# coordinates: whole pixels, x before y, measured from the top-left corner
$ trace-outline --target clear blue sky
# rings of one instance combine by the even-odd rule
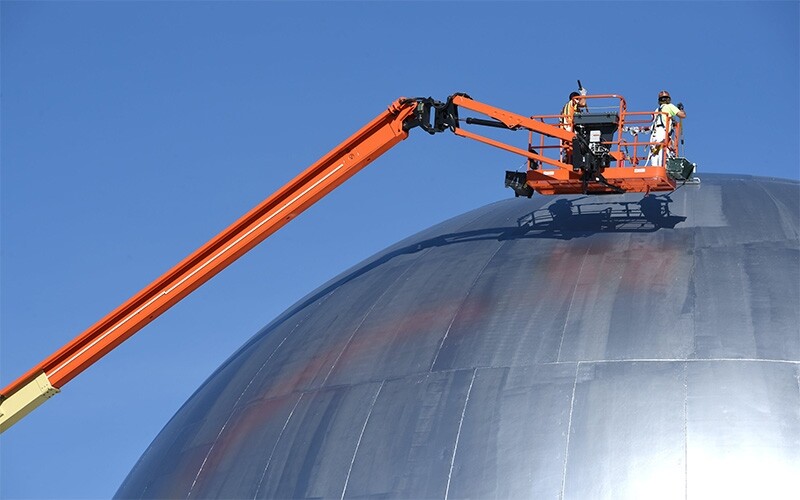
[[[653,110],[658,90],[666,89],[687,108],[685,152],[700,171],[800,178],[798,2],[261,2],[5,2],[1,2],[2,229],[0,383],[5,386],[172,266],[402,96],[432,96],[440,100],[457,91],[520,114],[557,113],[578,78],[593,93],[619,93],[627,98],[629,109]],[[163,425],[212,371],[270,320],[313,289],[391,243],[459,213],[513,195],[503,187],[503,170],[521,167],[521,161],[510,154],[446,134],[433,137],[419,131],[65,387],[63,391],[0,438],[0,498],[109,498]],[[523,144],[526,138],[510,135],[507,140]]]

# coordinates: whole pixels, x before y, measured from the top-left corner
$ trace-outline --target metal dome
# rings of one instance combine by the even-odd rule
[[[509,199],[466,213],[400,242],[319,288],[268,325],[211,375],[157,436],[116,493],[118,497],[320,498],[367,497],[378,498],[673,498],[778,497],[796,495],[800,466],[800,184],[794,180],[707,175],[700,186],[684,186],[671,194]]]

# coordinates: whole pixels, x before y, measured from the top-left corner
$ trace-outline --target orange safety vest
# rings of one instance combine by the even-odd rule
[[[570,99],[564,106],[560,114],[562,115],[560,119],[563,128],[569,131],[573,130],[572,129],[573,119],[575,113],[578,108],[578,103]]]

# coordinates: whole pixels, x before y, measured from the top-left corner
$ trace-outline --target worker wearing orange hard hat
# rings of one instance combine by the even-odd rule
[[[651,129],[650,143],[652,143],[649,158],[652,166],[662,166],[664,154],[664,142],[670,132],[672,119],[676,116],[680,118],[687,117],[681,102],[676,106],[671,103],[671,97],[668,91],[662,90],[658,95],[658,107],[654,114],[654,120]]]

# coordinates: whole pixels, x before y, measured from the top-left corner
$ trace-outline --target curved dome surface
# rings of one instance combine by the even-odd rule
[[[669,194],[516,198],[494,203],[446,221],[394,245],[318,289],[266,326],[218,369],[181,408],[152,443],[117,492],[117,497],[326,498],[740,498],[790,497],[797,492],[800,461],[800,184],[796,181],[742,176],[704,175],[700,186],[685,186]]]

